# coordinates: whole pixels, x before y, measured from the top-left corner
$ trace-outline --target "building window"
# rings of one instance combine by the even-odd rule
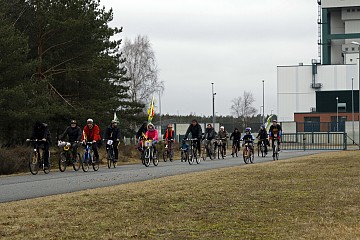
[[[355,9],[352,9],[352,12],[355,12]]]
[[[350,59],[350,62],[354,61],[352,60],[354,59]]]
[[[348,51],[348,48],[346,46],[345,51]]]
[[[355,48],[353,46],[352,51],[355,51]]]
[[[347,12],[350,12],[350,9],[347,9]]]

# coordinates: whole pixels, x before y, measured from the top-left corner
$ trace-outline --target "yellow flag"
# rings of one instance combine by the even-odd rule
[[[267,132],[268,132],[271,125],[271,119],[273,115],[271,114],[267,119],[267,120],[265,124],[265,128]]]
[[[151,122],[155,114],[154,107],[154,97],[152,97],[152,98],[149,109],[148,110],[148,122]]]

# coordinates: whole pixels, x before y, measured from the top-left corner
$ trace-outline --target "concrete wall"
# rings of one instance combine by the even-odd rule
[[[277,106],[278,120],[282,122],[285,121],[294,121],[294,113],[299,112],[310,112],[311,108],[316,107],[316,89],[311,88],[312,78],[312,68],[311,64],[306,66],[278,66],[277,71]],[[351,90],[352,86],[352,79],[354,76],[354,89],[359,89],[358,72],[358,65],[319,65],[316,77],[316,83],[321,83],[322,85],[321,91],[347,90]]]
[[[359,1],[357,0],[321,0],[321,4],[322,8],[331,8],[346,7],[359,6]]]

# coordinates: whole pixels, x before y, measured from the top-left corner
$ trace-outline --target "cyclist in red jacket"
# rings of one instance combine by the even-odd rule
[[[94,124],[93,119],[89,119],[87,120],[87,124],[84,128],[83,130],[82,141],[84,145],[87,142],[92,142],[92,149],[93,149],[96,161],[99,161],[99,154],[97,149],[97,145],[101,138],[100,135],[100,130],[98,126],[99,125]]]

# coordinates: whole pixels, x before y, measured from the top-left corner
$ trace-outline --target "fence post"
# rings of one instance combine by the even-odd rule
[[[306,140],[305,133],[301,134],[303,135],[303,150],[305,151],[306,150],[306,146],[305,142]]]
[[[344,150],[347,150],[347,133],[344,132],[343,136]]]

